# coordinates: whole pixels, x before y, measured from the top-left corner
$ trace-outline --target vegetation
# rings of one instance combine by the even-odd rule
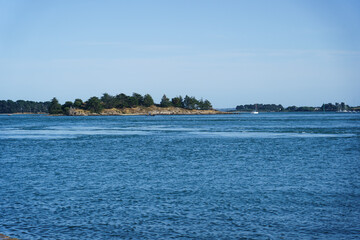
[[[50,102],[39,102],[20,100],[15,101],[9,100],[0,100],[0,113],[48,113],[48,109],[50,105]]]
[[[248,104],[246,105],[240,105],[236,107],[236,110],[239,111],[249,112],[253,111],[257,108],[258,111],[265,112],[279,112],[284,110],[284,108],[283,106],[279,104],[280,105],[272,104]]]
[[[48,112],[51,114],[62,114],[63,112],[62,106],[59,104],[58,100],[54,97],[51,102],[49,107]]]
[[[145,94],[144,97],[143,103],[145,107],[149,107],[153,105],[154,105],[154,101],[152,97],[148,94]]]
[[[183,98],[180,96],[172,98],[171,102],[174,107],[184,108],[183,102]]]
[[[175,107],[188,109],[205,110],[211,110],[212,108],[210,101],[201,99],[199,100],[194,97],[191,97],[187,95],[185,97],[179,96],[173,97],[171,100],[164,94],[159,104],[155,104],[151,95],[147,94],[143,95],[134,92],[131,96],[129,96],[123,93],[113,96],[105,92],[101,98],[95,96],[90,98],[85,102],[78,98],[73,101],[75,102],[67,101],[62,105],[59,102],[55,96],[51,101],[43,102],[39,102],[19,100],[15,101],[9,100],[0,100],[0,113],[39,113],[62,114],[69,115],[72,108],[73,109],[83,109],[95,113],[99,113],[104,109],[109,109],[116,108],[121,109],[125,108],[146,107],[156,106],[161,107]],[[285,108],[280,104],[249,104],[236,106],[236,111],[246,112],[250,112],[256,109],[261,112],[305,112],[324,111],[328,112],[341,111],[359,111],[360,107],[351,107],[342,102],[340,103],[328,103],[318,107],[300,106],[302,107],[292,106]]]
[[[212,107],[211,103],[207,100],[204,101],[203,99],[199,100],[198,100],[194,97],[190,97],[186,95],[184,99],[183,104],[184,108],[189,109],[196,109],[207,110],[212,109]]]
[[[169,99],[170,98],[167,98],[165,94],[164,94],[162,98],[160,103],[160,107],[168,107],[172,106],[172,104]]]
[[[76,108],[84,108],[84,104],[82,100],[80,99],[75,99],[74,104],[73,102],[73,107]]]
[[[130,96],[123,93],[113,96],[105,92],[100,99],[95,96],[90,98],[84,102],[80,99],[76,99],[72,104],[71,100],[64,103],[66,104],[60,105],[57,99],[53,98],[51,102],[49,102],[48,111],[51,114],[62,114],[69,115],[70,108],[88,110],[94,113],[100,113],[104,109],[110,109],[114,108],[121,109],[125,108],[146,107],[150,107],[154,105],[160,107],[175,107],[188,109],[205,110],[212,110],[212,105],[209,100],[197,99],[195,97],[191,97],[187,95],[183,98],[182,96],[177,96],[171,99],[171,100],[164,94],[159,104],[155,104],[153,99],[150,94],[146,94],[143,96],[138,93],[134,93]]]
[[[322,105],[320,110],[327,111],[340,111],[349,110],[353,110],[352,108],[347,105],[343,102],[339,103],[341,104],[337,103],[333,104],[332,103],[324,104]]]
[[[99,98],[94,96],[95,97],[91,97],[85,104],[85,109],[90,111],[91,112],[95,113],[99,113],[103,110],[104,106],[104,104]]]
[[[257,110],[261,112],[312,112],[319,111],[317,112],[324,111],[328,112],[343,111],[354,111],[358,108],[356,107],[350,107],[343,102],[341,103],[336,103],[334,104],[330,103],[324,104],[320,107],[315,107],[303,106],[299,107],[295,106],[290,106],[286,108],[285,109],[282,105],[270,104],[256,104],[239,105],[236,107],[236,111],[249,112],[254,111],[257,105]]]

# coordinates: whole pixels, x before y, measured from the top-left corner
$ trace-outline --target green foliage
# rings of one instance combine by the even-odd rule
[[[0,100],[0,113],[33,112],[31,113],[48,112],[51,114],[69,114],[69,110],[72,108],[89,110],[92,112],[101,112],[103,108],[109,109],[114,108],[125,108],[141,106],[149,107],[155,105],[154,101],[151,95],[147,94],[143,96],[138,93],[133,93],[131,97],[123,93],[113,96],[109,95],[108,93],[104,93],[100,99],[97,97],[92,97],[85,103],[79,98],[75,99],[74,104],[70,101],[65,102],[62,106],[55,97],[51,101],[45,102],[38,102],[19,100],[15,102],[11,100]],[[207,100],[198,100],[194,97],[186,96],[184,100],[180,95],[169,100],[164,93],[159,105],[162,107],[168,107],[172,106],[177,107],[191,109],[212,109],[211,103]]]
[[[68,102],[64,102],[66,103],[62,105],[62,110],[65,115],[69,115],[69,111],[71,107],[72,108],[73,107],[73,103],[70,101],[66,101]]]
[[[92,112],[100,113],[103,109],[103,105],[99,98],[94,96],[95,97],[91,97],[85,104],[85,109],[86,109]]]
[[[293,112],[297,111],[298,107],[294,106],[290,106],[286,108],[285,111]]]
[[[172,104],[169,99],[170,98],[167,98],[165,94],[164,94],[162,98],[160,103],[160,107],[170,107]]]
[[[54,97],[51,102],[48,110],[50,114],[62,114],[63,112],[62,107],[59,103],[57,99]]]
[[[101,96],[101,100],[103,104],[104,108],[109,109],[114,108],[115,106],[115,97],[112,96],[107,93],[104,93],[102,97]]]
[[[118,108],[125,108],[129,107],[129,104],[130,106],[128,99],[129,101],[129,96],[128,96],[123,93],[116,95],[115,100],[115,107]]]
[[[238,111],[242,111],[249,112],[253,111],[257,108],[258,111],[263,112],[279,112],[284,110],[284,108],[281,104],[277,105],[275,104],[248,104],[246,105],[240,105],[236,107],[237,112]]]
[[[171,101],[173,106],[176,107],[182,108],[183,106],[183,98],[180,96],[176,97],[172,98],[172,99]]]
[[[339,108],[335,105],[331,103],[327,103],[329,104],[324,104],[321,106],[321,110],[326,111],[337,111],[338,109]]]
[[[191,109],[197,109],[198,107],[198,100],[194,97],[189,97],[187,94],[184,99],[184,108]]]
[[[141,94],[135,93],[133,93],[132,97],[134,100],[134,105],[137,106],[144,106],[144,98]]]
[[[128,108],[129,106],[130,108],[138,106],[138,103],[136,98],[132,96],[128,96],[127,99]]]
[[[315,108],[314,107],[302,106],[298,108],[297,107],[297,111],[302,112],[311,112],[315,110]]]
[[[183,104],[182,104],[184,108],[191,109],[205,110],[209,110],[212,109],[212,105],[209,100],[204,100],[206,101],[202,100],[204,99],[198,100],[194,97],[189,97],[187,94],[184,99]]]
[[[283,111],[288,112],[304,112],[325,111],[338,111],[347,110],[351,110],[355,109],[351,107],[342,102],[341,104],[337,103],[334,104],[330,103],[324,104],[320,107],[300,106],[301,107],[294,106],[290,106],[286,108],[285,109],[282,105],[270,104],[257,104],[257,107],[258,111],[269,112],[279,112]],[[255,104],[249,104],[247,105],[238,105],[236,108],[237,111],[253,111],[255,108]]]
[[[335,103],[335,105],[331,103],[325,104],[322,105],[320,110],[323,111],[339,111],[352,110],[353,108],[347,105],[343,102],[342,101],[339,105],[339,103]]]
[[[144,105],[145,107],[149,107],[155,104],[154,103],[152,96],[151,98],[151,95],[147,94],[145,95],[144,96]]]
[[[76,108],[84,108],[84,104],[82,100],[80,99],[75,99],[74,104],[73,102],[73,107]]]
[[[40,113],[40,112],[44,113],[48,113],[48,110],[50,103],[49,101],[45,102],[39,102],[29,101],[19,100],[15,102],[11,100],[0,100],[0,113],[22,113],[26,112],[33,113]]]
[[[212,105],[211,105],[210,101],[206,100],[204,101],[201,99],[198,104],[199,108],[199,109],[204,110],[210,110],[212,109]]]
[[[73,103],[70,101],[66,101],[65,104],[62,105],[63,108],[68,107],[68,108],[73,107]]]

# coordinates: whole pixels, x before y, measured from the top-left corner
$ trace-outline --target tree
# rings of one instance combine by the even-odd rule
[[[337,111],[337,106],[332,104],[333,103],[327,103],[329,104],[324,104],[321,106],[321,110],[322,109],[325,111]]]
[[[164,94],[162,98],[160,103],[160,107],[169,107],[171,106],[171,102],[170,102],[169,98],[167,98],[165,94]]]
[[[41,113],[48,112],[50,105],[50,101],[44,102],[38,102],[30,101],[18,100],[15,102],[11,100],[1,100],[0,103],[0,113],[6,113],[27,112],[36,113],[43,112]]]
[[[184,99],[184,108],[191,109],[197,109],[199,105],[199,101],[194,97],[190,97],[186,95]]]
[[[151,98],[151,95],[147,94],[145,95],[144,96],[144,105],[145,107],[149,107],[155,104],[154,103],[152,96]]]
[[[109,109],[114,108],[115,106],[114,101],[114,97],[108,94],[109,93],[104,93],[102,97],[101,96],[101,100],[103,104],[104,108]]]
[[[183,107],[183,100],[181,96],[176,97],[172,98],[172,99],[171,101],[173,106],[175,107],[179,107],[179,108]]]
[[[71,107],[72,108],[73,107],[73,103],[70,101],[66,101],[68,102],[64,102],[66,103],[62,105],[62,110],[64,114],[69,115],[69,111]]]
[[[130,108],[138,106],[137,99],[135,97],[131,96],[127,96],[127,104],[129,108],[130,106]]]
[[[116,95],[115,99],[115,103],[114,104],[116,108],[124,108],[129,107],[128,99],[129,97],[123,93]]]
[[[95,97],[91,97],[85,104],[85,107],[86,109],[91,111],[92,112],[100,113],[102,111],[103,107],[102,103],[99,98],[94,96]]]
[[[65,104],[62,105],[62,108],[68,107],[70,107],[68,108],[73,107],[73,103],[70,101],[66,101]]]
[[[140,94],[136,93],[133,93],[132,98],[135,99],[135,106],[143,106],[144,104],[144,97]]]
[[[62,107],[59,103],[57,99],[54,97],[51,102],[48,110],[50,114],[61,114],[63,113],[62,108]]]
[[[75,99],[74,104],[73,102],[73,107],[76,108],[83,108],[83,101],[80,99]]]
[[[212,109],[212,105],[211,105],[210,101],[206,100],[204,102],[202,98],[198,103],[199,109],[204,110],[210,110]]]

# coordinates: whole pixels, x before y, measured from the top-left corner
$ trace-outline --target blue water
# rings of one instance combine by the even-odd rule
[[[207,116],[156,116],[52,117],[41,115],[0,116],[0,233],[23,239],[164,239],[172,238],[195,239],[360,239],[360,114],[312,114],[271,113],[255,115],[247,114]]]

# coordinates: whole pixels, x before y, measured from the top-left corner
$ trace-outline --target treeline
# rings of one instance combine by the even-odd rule
[[[39,102],[31,101],[19,100],[15,101],[9,100],[0,100],[0,113],[48,113],[48,109],[50,105],[50,101],[44,102]]]
[[[248,104],[244,105],[240,105],[236,106],[236,110],[238,111],[249,112],[254,111],[256,108],[258,111],[267,112],[279,112],[284,110],[284,108],[280,103],[279,105],[273,104]]]
[[[186,95],[185,97],[179,96],[170,99],[164,94],[159,104],[155,104],[153,99],[151,95],[147,94],[143,95],[134,92],[131,96],[129,96],[123,93],[114,96],[104,93],[102,97],[99,98],[95,96],[90,98],[84,102],[80,99],[75,99],[75,102],[68,101],[61,105],[56,98],[52,99],[49,106],[48,111],[51,114],[64,114],[68,115],[71,108],[74,108],[88,110],[92,112],[100,113],[103,109],[122,108],[132,108],[141,106],[144,107],[149,107],[154,105],[160,107],[176,107],[188,109],[208,110],[212,109],[211,103],[207,100],[200,99],[200,101],[194,97],[190,97]]]
[[[284,108],[280,103],[279,105],[273,104],[254,104],[240,105],[236,106],[236,111],[246,112],[250,112],[255,110],[256,109],[261,112],[311,112],[322,111],[331,112],[340,111],[338,112],[345,111],[353,111],[357,109],[355,107],[351,107],[343,102],[339,103],[335,103],[335,104],[330,103],[324,104],[320,107],[300,106],[301,107],[294,106],[290,106],[286,108]]]
[[[332,112],[351,111],[355,109],[356,108],[351,107],[343,102],[339,103],[336,102],[335,104],[331,103],[324,104],[320,107],[312,107],[304,106],[300,107],[294,106],[289,106],[289,107],[285,109],[285,111],[292,112],[314,112],[319,111]]]

